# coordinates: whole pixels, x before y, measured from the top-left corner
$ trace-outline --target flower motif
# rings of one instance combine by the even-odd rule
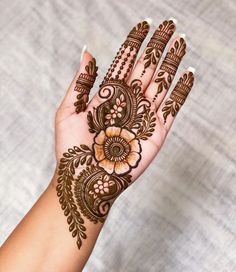
[[[106,130],[102,130],[95,138],[94,150],[95,152],[95,157],[98,162],[98,165],[103,168],[106,172],[110,174],[115,173],[119,175],[129,172],[131,168],[136,167],[141,158],[140,154],[141,148],[139,140],[135,138],[135,134],[133,132],[126,129],[113,126],[109,126]]]
[[[110,193],[109,192],[109,187],[115,184],[116,183],[112,180],[109,179],[111,178],[107,175],[106,175],[102,178],[97,180],[93,187],[93,190],[90,190],[89,193],[91,196],[92,194],[95,200],[98,196],[98,194]]]
[[[111,110],[110,108],[110,113],[106,114],[105,119],[106,117],[107,121],[106,123],[113,125],[115,124],[115,119],[117,118],[121,118],[122,116],[121,111],[122,113],[123,108],[126,106],[126,102],[124,101],[125,99],[123,93],[122,95],[121,93],[120,98],[116,98],[116,104],[112,106],[114,107]]]

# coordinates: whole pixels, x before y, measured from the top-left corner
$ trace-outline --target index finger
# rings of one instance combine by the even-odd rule
[[[128,77],[132,69],[136,59],[136,57],[142,44],[142,43],[147,35],[150,27],[150,19],[147,19],[139,23],[131,30],[126,39],[118,51],[116,56],[113,61],[103,81],[100,86],[104,85],[103,84],[111,79],[119,80],[123,80],[125,81]]]

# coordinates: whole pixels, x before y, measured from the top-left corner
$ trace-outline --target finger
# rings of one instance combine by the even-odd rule
[[[195,69],[191,67],[189,67],[187,71],[181,76],[173,90],[170,95],[171,96],[164,101],[163,101],[157,112],[157,115],[159,119],[163,124],[167,132],[168,132],[177,114],[181,107],[184,103],[188,95],[192,88],[194,81],[194,75]]]
[[[66,94],[58,110],[60,114],[61,112],[65,115],[69,115],[75,113],[79,113],[85,110],[86,108],[89,97],[89,93],[95,81],[97,74],[97,70],[96,61],[90,53],[84,47],[81,57],[81,62],[79,70],[76,74],[68,89]]]
[[[180,36],[175,39],[174,40],[171,44],[167,53],[162,63],[155,76],[154,76],[145,93],[146,97],[147,97],[155,103],[155,108],[157,109],[160,105],[169,89],[176,73],[180,63],[182,59],[186,52],[186,43],[184,39],[185,34],[180,34]]]
[[[176,27],[175,23],[178,22],[174,19],[170,19],[163,22],[154,33],[149,42],[146,48],[143,53],[139,59],[128,80],[128,85],[135,79],[141,80],[142,84],[142,89],[145,90],[152,78],[154,74],[160,59],[165,48],[170,39],[174,32]]]
[[[101,85],[102,85],[107,81],[111,79],[122,80],[126,80],[126,79],[129,75],[135,62],[136,57],[143,41],[147,35],[150,27],[149,23],[151,19],[146,19],[146,20],[139,23],[134,27],[128,35],[126,40],[125,41],[121,46],[108,71]]]

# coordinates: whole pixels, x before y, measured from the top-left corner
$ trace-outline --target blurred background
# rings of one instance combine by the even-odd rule
[[[0,0],[0,80],[1,84],[0,107],[0,244],[4,241],[47,186],[53,174],[55,165],[54,152],[54,118],[55,112],[79,65],[81,49],[85,43],[97,59],[99,67],[99,78],[93,91],[95,92],[117,50],[129,31],[138,21],[148,17],[153,18],[152,31],[164,20],[173,17],[178,20],[177,32],[186,34],[188,50],[179,70],[178,75],[189,66],[196,67],[196,83],[185,105],[181,111],[163,148],[146,173],[115,202],[84,271],[123,272],[139,271],[224,272],[236,271],[236,88],[236,2],[232,0],[225,1],[215,0],[192,1],[188,0],[171,1],[167,0],[94,1],[62,0],[12,1]]]

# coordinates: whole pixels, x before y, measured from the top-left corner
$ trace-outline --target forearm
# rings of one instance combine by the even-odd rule
[[[6,271],[10,272],[15,271],[25,271],[23,272],[32,271],[59,271],[77,271],[82,270],[83,267],[90,255],[103,224],[99,223],[95,224],[84,218],[87,238],[84,241],[79,251],[74,239],[69,231],[67,222],[59,203],[55,186],[55,176],[53,180],[32,208],[19,224],[0,249],[0,261],[1,265],[0,271]]]

